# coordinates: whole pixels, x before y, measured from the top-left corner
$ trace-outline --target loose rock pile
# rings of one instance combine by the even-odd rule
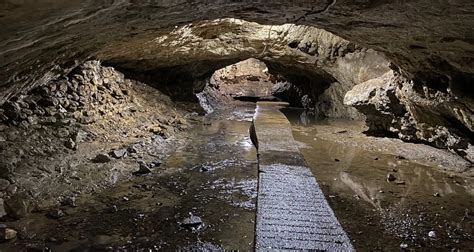
[[[46,207],[57,205],[75,205],[62,200],[87,192],[113,184],[122,176],[132,176],[139,166],[139,161],[150,162],[149,168],[157,166],[152,162],[162,158],[176,146],[175,135],[187,128],[187,122],[183,117],[183,113],[169,98],[153,88],[137,81],[128,79],[121,73],[110,67],[104,67],[97,61],[88,61],[75,69],[67,76],[37,88],[24,95],[11,99],[0,106],[0,219],[7,220],[19,219],[32,210],[42,205]]]
[[[24,128],[33,127],[39,127],[37,125],[70,125],[76,122],[84,124],[89,124],[94,122],[100,117],[115,110],[114,106],[125,101],[130,100],[129,91],[131,84],[131,80],[126,80],[122,74],[109,67],[102,67],[98,61],[88,61],[77,69],[67,78],[52,83],[52,85],[40,87],[35,89],[23,98],[16,98],[3,104],[0,114],[1,122]]]

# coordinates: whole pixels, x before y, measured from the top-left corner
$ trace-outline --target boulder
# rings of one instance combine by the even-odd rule
[[[8,180],[0,178],[0,191],[4,191],[10,186],[10,182]]]
[[[106,163],[111,161],[111,159],[109,155],[105,154],[97,154],[92,160],[92,162],[97,163]]]
[[[127,149],[123,148],[121,149],[117,149],[110,152],[109,155],[114,158],[119,159],[125,157],[126,157],[127,153],[128,153]]]
[[[46,215],[48,218],[57,219],[58,219],[64,216],[64,212],[60,209],[52,209],[54,210],[50,210]]]
[[[139,170],[133,173],[136,175],[143,175],[148,174],[152,172],[150,168],[145,162],[141,161],[139,161]]]
[[[191,215],[190,217],[186,218],[182,221],[180,225],[184,227],[190,228],[194,228],[199,227],[203,223],[201,218],[198,216]]]
[[[17,231],[11,228],[9,228],[4,224],[0,224],[0,240],[6,241],[14,239],[17,235]]]

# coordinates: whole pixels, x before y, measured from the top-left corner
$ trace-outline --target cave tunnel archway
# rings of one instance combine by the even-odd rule
[[[319,90],[318,102],[315,107],[317,113],[330,117],[361,118],[361,113],[365,116],[370,132],[380,132],[384,134],[395,135],[406,141],[422,141],[457,152],[459,148],[472,148],[470,137],[464,133],[466,128],[472,129],[472,123],[469,119],[473,112],[468,109],[469,99],[452,99],[448,85],[440,86],[442,90],[432,88],[426,83],[420,86],[420,81],[407,79],[405,71],[394,64],[383,53],[364,47],[323,30],[309,26],[289,24],[281,25],[262,25],[237,19],[228,18],[200,22],[176,27],[166,34],[150,34],[133,38],[101,48],[96,57],[113,66],[137,72],[151,73],[168,88],[168,93],[188,99],[194,87],[201,86],[216,70],[249,58],[256,58],[266,63],[272,71],[286,74],[288,78],[298,79],[297,83],[306,82],[310,83],[320,78],[333,80],[329,89]],[[455,136],[456,140],[454,144],[447,144],[446,137],[439,133],[445,129]],[[437,124],[437,128],[421,128],[415,121],[420,123]],[[441,96],[450,101],[449,105],[441,100],[433,101],[430,96]],[[346,105],[352,106],[356,109],[339,109]],[[468,150],[466,156],[472,156]],[[306,85],[312,89],[316,86]],[[433,111],[441,111],[442,115],[438,113]]]
[[[254,149],[248,130],[256,113],[255,104],[238,101],[242,107],[230,106],[222,113],[203,113],[198,102],[201,98],[256,100],[272,95],[328,119],[317,125],[294,125],[291,116],[281,114],[279,103],[274,111],[284,119],[287,136],[293,135],[294,143],[278,131],[265,135],[277,145],[291,143],[286,156],[274,155],[289,162],[304,160],[295,151],[296,147],[314,169],[303,174],[316,173],[326,195],[360,250],[436,248],[472,248],[472,222],[465,205],[472,201],[474,146],[473,39],[474,13],[472,0],[440,1],[419,0],[407,1],[279,1],[252,3],[246,1],[118,0],[104,1],[6,0],[0,3],[0,159],[0,249],[15,251],[18,247],[42,251],[52,248],[105,249],[110,245],[119,249],[141,249],[141,245],[161,249],[222,249],[253,249],[257,176],[264,173]],[[268,73],[257,78],[245,75],[219,79],[224,85],[217,84],[214,75],[223,68],[251,58],[264,62]],[[238,89],[226,85],[234,79],[244,83]],[[269,81],[263,89],[250,86],[262,81]],[[303,192],[299,190],[290,199],[292,204]],[[292,183],[286,189],[294,189],[301,183]],[[375,135],[363,134],[367,129]]]

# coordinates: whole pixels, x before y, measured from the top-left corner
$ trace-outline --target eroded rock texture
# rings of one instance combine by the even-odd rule
[[[58,204],[57,199],[75,194],[94,191],[99,187],[109,186],[116,183],[120,178],[130,177],[137,167],[136,159],[149,162],[156,161],[157,157],[156,149],[162,149],[161,155],[166,156],[177,143],[172,137],[187,127],[183,113],[170,98],[153,88],[137,81],[128,79],[120,72],[111,67],[104,67],[97,61],[87,61],[62,78],[32,90],[26,94],[6,102],[0,108],[0,198],[5,201],[8,217],[21,218],[31,211],[35,203],[50,204]]]
[[[260,25],[256,23],[233,19],[222,19],[209,22],[201,22],[179,27],[166,35],[136,40],[133,44],[125,43],[116,47],[108,47],[101,51],[101,57],[110,58],[109,63],[115,64],[128,69],[143,69],[148,72],[153,68],[174,64],[173,68],[166,67],[167,71],[184,71],[197,78],[206,78],[212,74],[214,70],[226,65],[249,57],[253,57],[264,61],[268,67],[271,74],[280,75],[295,85],[302,91],[297,94],[312,96],[307,99],[322,101],[317,110],[324,116],[337,117],[359,117],[355,109],[342,105],[342,98],[347,90],[357,84],[378,76],[389,70],[389,63],[383,55],[373,50],[367,49],[320,29],[306,26],[284,25],[278,26]],[[127,50],[133,45],[144,49],[139,52],[140,62],[136,61],[137,52]],[[332,88],[330,92],[324,92],[331,86],[340,86],[344,88]],[[330,105],[323,105],[324,100]],[[189,61],[198,63],[188,64]],[[336,104],[337,109],[331,108]],[[299,101],[297,105],[304,105]]]
[[[269,98],[272,93],[272,88],[274,84],[271,79],[273,77],[268,72],[267,66],[262,62],[251,57],[250,59],[239,62],[220,69],[214,72],[212,76],[202,81],[195,82],[193,86],[193,90],[198,98],[202,108],[208,113],[212,112],[216,109],[220,107],[228,106],[236,100],[247,101],[255,101]]]
[[[363,1],[341,0],[306,2],[273,1],[269,3],[218,1],[67,1],[24,1],[11,0],[3,2],[0,14],[1,35],[0,92],[2,102],[60,77],[88,58],[93,57],[118,67],[135,71],[156,71],[178,73],[203,82],[218,68],[252,57],[263,60],[271,71],[284,75],[300,72],[311,83],[316,83],[315,108],[326,116],[341,117],[359,117],[355,110],[341,103],[343,99],[366,116],[370,130],[392,132],[405,140],[426,142],[439,147],[448,148],[472,160],[473,110],[473,51],[474,3],[468,0],[440,1],[417,0],[413,1]]]
[[[263,62],[253,59],[249,59],[226,67],[215,72],[212,77],[214,79],[221,82],[218,88],[222,94],[230,96],[235,99],[244,99],[247,97],[263,98],[271,95],[271,89],[273,84],[270,80],[270,75],[268,74],[268,70],[266,66]]]
[[[427,143],[440,148],[446,148],[456,152],[470,161],[474,161],[472,141],[473,137],[472,124],[473,116],[472,107],[449,92],[444,93],[424,86],[422,91],[417,90],[413,81],[409,81],[398,73],[390,71],[381,76],[357,85],[345,95],[345,103],[355,107],[366,116],[366,121],[370,131],[382,133],[387,132],[395,133],[402,140]]]

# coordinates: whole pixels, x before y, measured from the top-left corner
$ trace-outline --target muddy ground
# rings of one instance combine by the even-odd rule
[[[120,181],[132,178],[138,174],[151,172],[160,165],[161,161],[183,144],[183,139],[178,138],[192,120],[201,120],[197,113],[202,111],[195,104],[177,103],[156,89],[138,81],[127,79],[119,72],[111,68],[102,66],[96,61],[89,61],[64,78],[53,82],[45,87],[40,87],[25,95],[12,99],[0,107],[0,217],[3,223],[15,226],[18,221],[30,221],[30,214],[61,206],[75,206],[80,195],[102,191]],[[18,238],[31,236],[21,226],[14,230]],[[16,236],[10,234],[3,237],[9,240]],[[2,232],[11,230],[2,226]]]
[[[176,102],[156,89],[138,81],[127,79],[121,73],[92,61],[80,67],[65,79],[37,89],[4,105],[0,110],[0,176],[0,233],[5,239],[0,245],[2,251],[28,250],[41,251],[79,251],[140,249],[163,250],[192,249],[205,250],[232,249],[253,250],[257,174],[256,151],[250,140],[248,131],[255,108],[255,103],[230,102],[206,116],[197,103]],[[397,139],[365,136],[363,122],[343,120],[317,120],[298,110],[285,110],[294,130],[294,136],[341,223],[358,250],[441,249],[473,249],[474,245],[472,234],[474,197],[472,164],[451,153],[421,144],[405,143]]]
[[[474,248],[474,179],[470,173],[461,173],[452,171],[462,171],[470,165],[461,158],[443,150],[420,144],[405,143],[397,139],[369,137],[363,134],[365,126],[361,122],[344,120],[315,120],[300,110],[286,110],[287,116],[291,119],[295,140],[299,141],[299,147],[344,228],[348,233],[356,249],[363,251],[371,250],[394,251],[402,249],[415,250],[468,250]]]
[[[151,173],[131,177],[118,182],[107,190],[81,194],[76,197],[75,206],[61,206],[39,209],[20,221],[9,222],[5,223],[19,232],[18,239],[1,245],[4,250],[34,248],[39,250],[50,249],[54,251],[80,251],[110,249],[142,249],[165,250],[188,249],[236,249],[249,250],[253,249],[257,173],[256,152],[247,133],[254,108],[250,107],[242,107],[235,111],[229,110],[206,117],[206,122],[198,121],[191,122],[189,130],[180,134],[180,144],[164,162]],[[193,216],[198,217],[198,221],[189,218]],[[161,147],[156,147],[155,151],[161,151]]]

